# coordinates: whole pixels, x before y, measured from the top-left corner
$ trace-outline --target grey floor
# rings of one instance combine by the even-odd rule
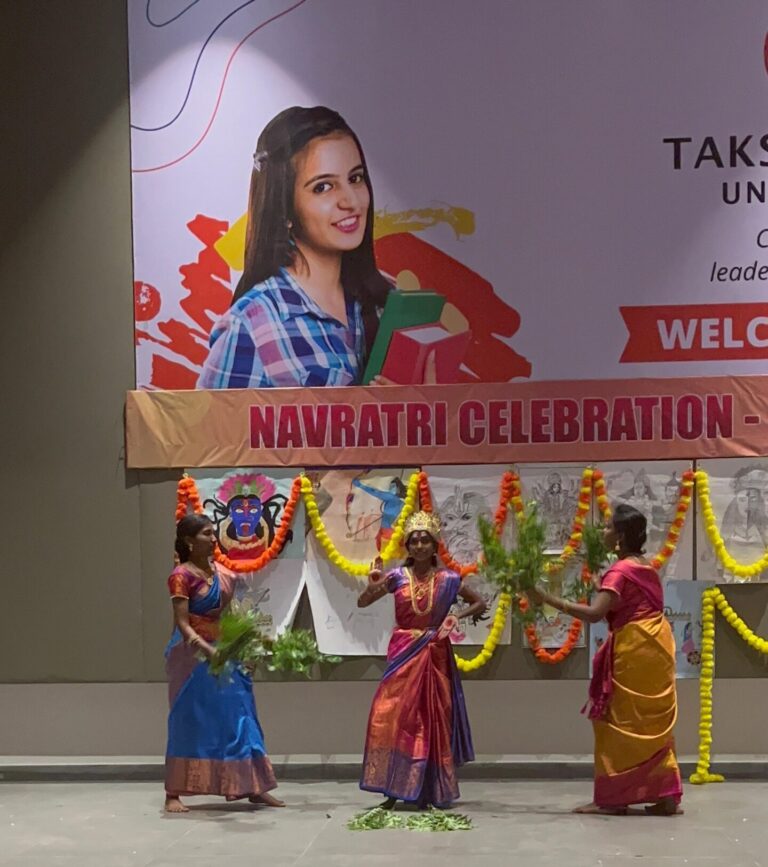
[[[623,817],[586,817],[569,814],[570,806],[591,799],[589,782],[467,782],[462,785],[463,802],[456,808],[472,817],[475,831],[432,835],[406,831],[351,832],[346,829],[347,818],[377,799],[360,792],[354,783],[286,783],[278,791],[290,804],[283,810],[232,808],[215,798],[190,799],[191,813],[181,816],[164,816],[161,811],[162,793],[159,785],[146,783],[0,783],[0,864],[4,867],[125,867],[243,867],[249,865],[316,867],[372,867],[399,863],[406,867],[466,864],[478,867],[505,867],[509,864],[561,867],[647,865],[700,865],[732,867],[768,865],[768,783],[731,783],[685,788],[685,815],[666,819],[642,815]]]

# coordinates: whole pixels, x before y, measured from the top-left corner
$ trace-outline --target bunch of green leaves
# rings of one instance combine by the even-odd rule
[[[432,808],[428,812],[414,815],[408,818],[406,824],[407,830],[435,832],[471,830],[473,826],[470,818],[464,815]]]
[[[595,525],[588,524],[583,527],[582,534],[583,560],[590,574],[594,576],[600,572],[608,561],[609,557],[609,552],[604,541],[604,532],[603,528]]]
[[[388,810],[381,807],[377,807],[357,814],[348,821],[347,828],[353,831],[364,831],[388,829],[402,829],[406,827],[404,819],[391,810]]]
[[[340,657],[326,655],[321,653],[311,632],[303,629],[286,629],[268,644],[271,654],[267,667],[271,671],[293,672],[302,674],[308,678],[312,666],[319,663],[337,663],[341,661]]]
[[[273,639],[269,638],[265,631],[267,621],[262,613],[233,602],[222,614],[220,621],[220,633],[214,657],[209,661],[209,671],[216,676],[220,676],[235,666],[241,666],[250,671],[263,667],[270,671],[293,672],[309,676],[311,668],[316,663],[339,663],[341,658],[328,656],[321,653],[312,634],[308,630],[288,629]]]
[[[539,517],[537,502],[531,501],[525,504],[523,512],[518,517],[517,545],[514,554],[514,575],[518,592],[524,593],[534,588],[541,581],[544,570],[545,558],[546,523]]]
[[[255,648],[263,644],[263,635],[257,617],[257,611],[245,609],[233,604],[222,613],[220,620],[220,626],[219,637],[216,644],[216,653],[209,662],[210,673],[216,676],[221,676],[232,664],[239,664],[253,657]]]
[[[467,816],[432,808],[427,812],[415,814],[405,819],[393,811],[381,807],[377,807],[355,815],[347,824],[348,829],[354,831],[366,831],[388,829],[401,829],[426,832],[464,831],[472,829],[472,822]]]
[[[495,586],[502,592],[510,593],[514,592],[512,577],[513,565],[512,555],[505,547],[496,531],[495,526],[481,516],[478,520],[479,533],[483,553],[480,563],[480,572],[487,582]]]
[[[523,511],[517,515],[517,536],[515,549],[507,550],[492,525],[481,517],[478,522],[483,554],[480,563],[480,572],[487,581],[513,597],[512,615],[524,623],[530,623],[536,619],[539,606],[531,604],[520,605],[521,600],[544,579],[546,524],[539,516],[537,504],[532,501],[525,504]]]

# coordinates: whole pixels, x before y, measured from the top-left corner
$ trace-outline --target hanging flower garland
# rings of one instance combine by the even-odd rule
[[[565,642],[558,648],[549,649],[541,647],[537,627],[532,624],[525,627],[525,633],[529,648],[533,651],[537,661],[550,665],[558,664],[568,657],[577,643],[582,631],[582,621],[573,617]],[[587,601],[581,598],[580,602]]]
[[[464,673],[479,669],[491,658],[500,641],[511,605],[511,595],[506,593],[500,593],[497,606],[489,633],[481,649],[476,656],[469,659],[454,654],[457,666]],[[520,481],[518,475],[508,470],[501,478],[499,504],[494,516],[494,525],[497,533],[501,534],[508,516],[508,504],[515,494],[520,495]],[[461,564],[453,558],[444,543],[440,539],[438,554],[443,563],[450,569],[458,573],[463,578],[478,571],[478,564]],[[433,503],[427,475],[423,470],[419,475],[420,508],[428,512],[433,512]]]
[[[697,770],[689,777],[692,784],[701,784],[724,781],[724,776],[710,773],[712,734],[712,699],[714,668],[715,606],[715,596],[716,588],[705,590],[702,596],[702,646],[701,657],[702,661],[699,684],[699,740]]]
[[[520,501],[520,508],[522,508],[521,490],[519,476],[510,470],[503,474],[500,486],[499,502],[494,517],[494,525],[498,534],[502,534],[508,515],[508,505],[511,501],[517,512],[516,500]],[[456,572],[463,578],[478,571],[478,563],[468,564],[461,564],[451,555],[443,541],[439,539],[438,555],[446,567]],[[427,512],[432,512],[434,508],[427,474],[422,470],[419,474],[419,490],[420,508]]]
[[[317,540],[320,544],[329,560],[338,568],[356,577],[366,578],[370,570],[370,563],[355,563],[342,555],[329,537],[318,507],[310,479],[303,475],[299,480],[308,518]],[[393,528],[393,533],[381,553],[382,560],[389,561],[396,559],[401,550],[405,523],[416,508],[419,489],[419,473],[413,473],[409,481],[403,506]]]
[[[581,547],[584,527],[597,484],[602,483],[601,493],[605,498],[603,509],[609,504],[605,493],[603,475],[601,471],[586,467],[582,474],[576,513],[569,538],[560,554],[546,565],[545,572],[549,575],[559,572]],[[542,648],[536,623],[525,626],[526,639],[537,660],[545,664],[558,664],[568,657],[578,642],[583,628],[582,622],[578,618],[573,618],[566,638],[559,648]],[[592,578],[587,573],[586,583]],[[582,569],[582,581],[586,580]],[[584,602],[587,598],[581,598],[579,602]]]
[[[582,473],[576,512],[568,541],[565,544],[561,553],[546,564],[545,571],[548,575],[554,574],[562,570],[566,564],[579,550],[583,534],[583,529],[591,506],[594,486],[596,475],[602,480],[602,472],[586,466]],[[522,508],[522,498],[519,506]]]
[[[701,505],[706,534],[720,563],[726,571],[742,579],[749,580],[756,577],[768,569],[768,548],[762,557],[751,564],[742,564],[735,560],[728,552],[724,541],[718,529],[716,518],[711,501],[708,474],[703,470],[697,470],[695,474],[696,487]]]
[[[651,560],[651,565],[658,571],[672,555],[676,549],[691,504],[695,475],[691,469],[683,473],[680,486],[675,516],[670,526],[664,543],[658,553]]]
[[[177,488],[177,502],[175,518],[178,523],[190,510],[195,514],[199,514],[203,512],[202,502],[198,492],[195,480],[185,473],[178,483]]]
[[[536,624],[525,625],[525,633],[529,648],[533,651],[536,659],[541,663],[555,665],[565,660],[577,644],[581,635],[583,627],[582,621],[573,617],[565,640],[559,648],[542,648]],[[591,576],[586,566],[583,566],[581,576],[582,583],[587,584],[591,582]],[[577,600],[583,604],[588,600],[585,596]],[[521,607],[527,607],[526,600]]]
[[[735,611],[719,588],[714,587],[704,591],[702,599],[702,666],[700,682],[699,759],[696,772],[690,776],[690,781],[695,784],[700,784],[724,781],[724,776],[710,773],[712,734],[712,692],[714,668],[715,606],[719,610],[721,615],[736,631],[739,636],[752,648],[762,654],[768,655],[768,641],[757,635],[748,627]]]
[[[228,557],[217,544],[214,554],[215,561],[233,572],[246,573],[258,571],[263,568],[280,554],[287,540],[288,533],[292,525],[301,492],[301,479],[298,477],[293,480],[290,492],[284,508],[280,523],[270,545],[256,558],[237,560]],[[176,520],[180,520],[188,513],[189,507],[196,514],[203,514],[203,507],[195,481],[185,474],[177,485],[177,497]]]
[[[471,659],[465,659],[454,653],[456,664],[460,671],[467,673],[478,669],[484,665],[490,660],[498,645],[506,622],[511,605],[511,594],[501,592],[490,631],[479,653]]]

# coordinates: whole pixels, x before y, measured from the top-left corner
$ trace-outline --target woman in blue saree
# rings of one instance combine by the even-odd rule
[[[369,575],[369,583],[357,602],[363,608],[390,592],[394,595],[396,622],[387,653],[388,664],[375,695],[369,717],[361,789],[387,795],[383,806],[390,810],[398,799],[421,806],[447,807],[460,796],[454,769],[475,758],[461,683],[449,637],[459,617],[478,616],[486,610],[485,599],[463,583],[457,572],[437,568],[438,519],[430,513],[416,512],[405,525],[405,545],[409,556],[404,566],[383,574],[379,560]],[[449,614],[458,597],[470,604],[456,615]]]
[[[169,687],[168,739],[165,775],[165,811],[173,813],[187,812],[180,795],[220,794],[230,801],[248,797],[251,803],[283,807],[282,802],[267,793],[277,786],[271,764],[266,754],[262,730],[257,717],[250,676],[237,667],[229,676],[218,678],[209,673],[207,661],[214,655],[221,613],[231,600],[234,589],[233,579],[216,571],[211,563],[216,541],[212,523],[203,515],[187,515],[177,524],[176,549],[180,563],[173,571],[168,581],[173,607],[175,628],[165,653]]]

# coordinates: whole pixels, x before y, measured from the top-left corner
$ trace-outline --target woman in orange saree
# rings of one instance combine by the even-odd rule
[[[454,769],[475,758],[461,683],[448,636],[460,617],[480,616],[486,609],[484,598],[462,583],[459,574],[447,569],[438,569],[436,557],[439,522],[434,515],[418,511],[405,524],[405,545],[409,556],[405,565],[384,575],[379,559],[369,575],[369,583],[357,602],[363,608],[390,592],[394,595],[396,623],[388,648],[386,669],[373,700],[368,723],[361,788],[388,796],[383,806],[390,810],[398,799],[421,806],[447,807],[460,796]],[[458,596],[470,603],[455,616],[449,613]]]
[[[619,559],[604,574],[597,593],[589,605],[567,601],[541,591],[533,596],[571,616],[590,622],[608,619],[610,634],[595,656],[588,703],[595,739],[594,802],[574,810],[583,813],[624,813],[629,805],[646,804],[646,812],[663,815],[679,813],[682,794],[681,778],[676,759],[673,731],[677,715],[675,679],[675,644],[670,626],[663,613],[663,591],[660,577],[643,555],[647,522],[641,512],[626,504],[619,504],[605,531],[606,546],[617,551]]]

